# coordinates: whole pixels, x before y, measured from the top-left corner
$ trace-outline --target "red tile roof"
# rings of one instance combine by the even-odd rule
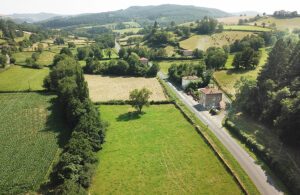
[[[221,94],[223,93],[219,90],[215,88],[200,88],[199,91],[203,92],[205,94]]]

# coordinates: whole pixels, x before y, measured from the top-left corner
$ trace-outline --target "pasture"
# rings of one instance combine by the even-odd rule
[[[262,23],[265,23],[267,27],[274,23],[275,24],[277,29],[281,30],[285,30],[287,29],[291,31],[292,30],[295,28],[299,28],[300,26],[300,17],[292,18],[281,19],[272,17],[267,17],[269,18],[263,18],[256,21],[257,25],[262,25]],[[250,23],[253,24],[255,23]]]
[[[234,25],[238,24],[239,20],[241,19],[245,20],[243,19],[249,19],[255,16],[233,16],[229,17],[217,18],[218,22],[222,23],[226,25]]]
[[[63,135],[65,128],[63,124],[60,108],[54,101],[57,96],[34,93],[12,93],[6,94],[2,93],[0,96],[0,141],[1,145],[0,156],[0,194],[24,194],[29,191],[35,191],[39,188],[40,184],[47,179],[54,159],[58,157],[59,153],[59,149],[64,142]]]
[[[38,90],[43,90],[43,81],[45,77],[49,74],[49,70],[48,68],[38,69],[34,69],[26,67],[18,66],[13,66],[2,72],[0,72],[0,91],[17,91]]]
[[[143,28],[125,28],[127,29],[113,30],[113,32],[122,34],[130,32],[135,33],[136,33],[142,29]]]
[[[269,28],[264,28],[260,26],[246,25],[224,25],[224,30],[231,31],[241,31],[258,32],[267,32],[272,30]]]
[[[145,87],[151,91],[152,93],[150,100],[157,101],[161,101],[166,100],[163,90],[161,86],[156,78],[132,77],[115,77],[111,76],[91,75],[85,75],[85,78],[88,83],[90,94],[92,101],[97,102],[101,101],[120,100],[128,100],[130,91],[136,89],[140,89]]]
[[[106,141],[103,146],[103,148],[98,154],[100,161],[90,189],[90,194],[241,194],[242,192],[212,151],[178,110],[171,104],[167,105],[154,105],[144,109],[144,113],[140,116],[134,114],[133,110],[129,105],[119,106],[100,106],[101,117],[110,123],[106,135]]]
[[[228,45],[232,43],[236,40],[239,40],[248,35],[250,35],[253,33],[249,32],[229,31],[224,31],[224,32],[211,35],[195,35],[187,39],[180,42],[180,46],[185,49],[193,50],[197,48],[205,51],[210,47],[221,47],[225,45]]]
[[[158,61],[159,67],[160,67],[160,71],[165,74],[168,74],[168,70],[171,66],[173,64],[179,65],[180,64],[189,63],[187,64],[193,63],[195,64],[201,61],[197,59],[193,59],[191,60],[168,60]]]
[[[225,91],[229,94],[234,98],[235,93],[235,83],[241,79],[241,77],[244,77],[250,79],[256,79],[262,67],[266,62],[268,57],[268,53],[264,47],[262,50],[261,48],[261,58],[258,66],[253,70],[234,70],[232,66],[231,65],[231,69],[226,70],[222,70],[214,72],[213,76],[218,83],[224,91]],[[231,57],[229,56],[228,60],[225,67],[229,67],[230,69],[230,64],[233,60],[233,56]]]

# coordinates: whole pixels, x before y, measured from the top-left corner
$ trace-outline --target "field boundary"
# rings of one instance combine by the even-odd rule
[[[232,168],[231,167],[226,161],[220,153],[213,142],[213,141],[210,140],[209,136],[205,134],[202,130],[189,115],[182,107],[182,106],[178,104],[177,99],[177,98],[172,96],[169,92],[166,85],[163,80],[159,78],[158,80],[162,85],[164,90],[170,99],[174,99],[170,101],[175,105],[175,106],[182,114],[186,119],[194,128],[197,133],[202,137],[207,144],[212,150],[223,165],[228,173],[232,176],[239,187],[240,187],[244,194],[250,194],[247,190],[243,183]],[[201,121],[200,121],[203,126],[204,126]]]

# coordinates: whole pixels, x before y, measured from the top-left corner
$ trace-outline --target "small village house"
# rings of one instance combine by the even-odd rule
[[[200,80],[199,79],[199,77],[195,76],[184,76],[186,77],[182,77],[182,88],[185,90],[191,82],[196,81]]]
[[[148,65],[149,61],[147,58],[142,57],[141,59],[140,57],[140,62],[145,65]]]
[[[201,88],[197,91],[199,91],[199,102],[203,107],[207,109],[216,108],[220,108],[222,100],[222,92],[219,90],[215,88],[205,87],[207,88]]]

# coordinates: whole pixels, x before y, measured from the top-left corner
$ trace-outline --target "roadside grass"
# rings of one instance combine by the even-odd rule
[[[250,79],[256,79],[262,67],[266,62],[268,57],[268,50],[267,52],[265,48],[261,48],[263,49],[260,49],[261,53],[261,58],[258,66],[253,70],[234,70],[234,69],[215,71],[213,75],[213,76],[217,82],[220,86],[226,93],[231,95],[234,100],[235,96],[235,89],[234,87],[236,82],[240,80],[242,76],[243,77]],[[229,58],[226,64],[227,68],[228,67],[230,66],[230,61],[234,59],[233,58]]]
[[[102,118],[110,123],[106,135],[106,141],[98,156],[101,161],[98,167],[90,189],[90,194],[138,194],[142,193],[151,194],[163,193],[170,194],[242,194],[241,190],[217,158],[213,152],[204,141],[176,108],[172,103],[168,105],[154,105],[144,109],[144,114],[140,115],[136,115],[131,107],[127,105],[119,106],[100,106],[100,110]]]
[[[195,35],[187,39],[180,42],[180,46],[185,49],[193,50],[197,48],[202,50],[205,51],[210,47],[221,47],[225,45],[228,45],[232,43],[236,40],[239,40],[248,35],[254,34],[252,32],[232,31],[225,31],[221,33],[216,33],[212,35]]]
[[[294,174],[298,175],[299,181],[300,179],[300,160],[299,151],[295,148],[284,145],[276,133],[271,129],[256,120],[254,120],[250,117],[245,114],[234,109],[232,109],[228,115],[229,120],[233,122],[237,128],[245,134],[251,139],[255,140],[258,144],[264,147],[268,151],[269,155],[276,159],[280,162],[281,166],[287,166],[292,168]],[[285,192],[289,192],[288,191],[285,186],[282,182],[266,164],[252,151],[246,145],[233,135],[236,139],[251,156],[255,159],[257,163],[261,164],[263,169],[265,169],[269,174],[273,176],[272,178],[275,179],[276,184]],[[231,132],[228,130],[229,134]]]
[[[60,108],[56,103],[56,96],[36,93],[0,93],[0,141],[1,145],[0,156],[0,194],[26,194],[30,192],[38,190],[39,186],[47,179],[54,160],[60,154],[60,149],[65,141],[65,132],[66,128],[63,123]]]
[[[175,64],[179,65],[177,64],[188,63],[192,63],[196,64],[196,63],[201,61],[198,59],[193,59],[191,60],[167,60],[157,61],[159,65],[161,72],[165,73],[163,74],[168,74],[168,69],[172,66],[170,65]]]
[[[34,90],[32,91],[39,90],[43,90],[43,81],[45,77],[49,74],[49,68],[38,69],[34,69],[26,67],[18,66],[13,66],[2,72],[0,72],[0,90],[1,92],[10,91],[21,91]]]
[[[150,100],[157,101],[162,101],[166,100],[165,95],[161,86],[156,78],[132,77],[120,77],[112,76],[90,75],[85,75],[85,78],[88,84],[91,99],[95,102],[99,102],[115,100],[128,100],[130,91],[136,89],[140,89],[144,87],[148,89],[153,93],[150,97]]]
[[[257,32],[267,32],[273,30],[269,28],[264,28],[260,26],[248,25],[224,25],[224,30],[240,31],[244,31]]]
[[[192,122],[196,124],[200,128],[201,132],[212,145],[216,151],[220,154],[223,159],[224,160],[239,179],[249,194],[260,194],[256,187],[253,183],[249,177],[240,165],[235,159],[232,155],[224,146],[218,139],[211,130],[200,121],[195,115],[195,114],[190,111],[183,102],[180,101],[177,96],[168,85],[164,81],[160,79],[160,83],[164,86],[164,88],[170,99],[171,100],[175,101],[180,108],[192,119]]]

